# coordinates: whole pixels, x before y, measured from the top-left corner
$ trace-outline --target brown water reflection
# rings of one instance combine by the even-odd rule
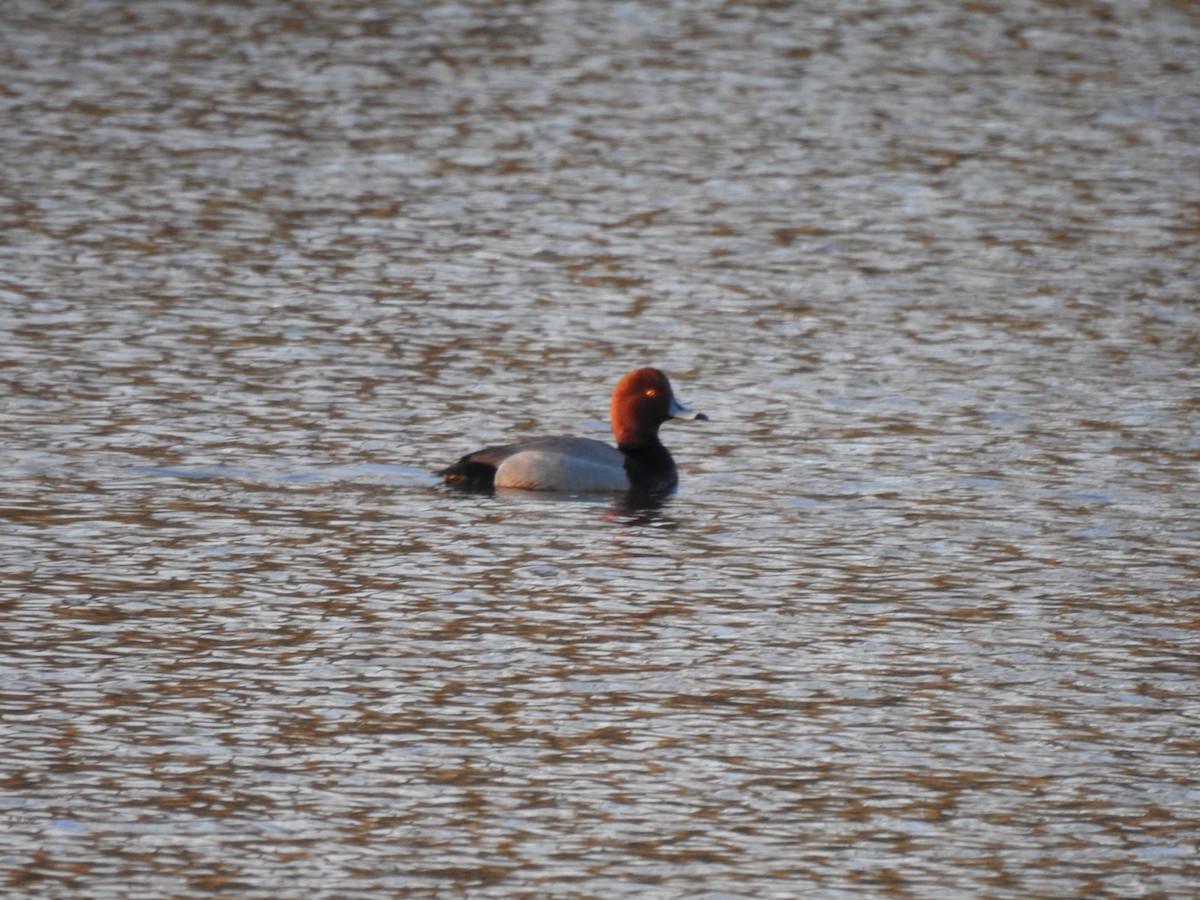
[[[29,896],[428,894],[742,896],[1189,896],[1200,891],[1197,749],[1200,313],[1196,301],[1200,27],[1193,5],[934,4],[502,4],[411,7],[74,3],[68,10],[32,0],[9,5],[0,55],[0,451],[0,816],[6,836],[0,885]],[[477,445],[544,431],[607,438],[606,400],[615,376],[643,362],[663,366],[713,418],[705,429],[670,432],[682,490],[659,502],[449,493],[430,472]]]

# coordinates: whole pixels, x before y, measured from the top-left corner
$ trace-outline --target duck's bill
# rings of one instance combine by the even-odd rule
[[[669,416],[673,418],[687,420],[695,420],[708,421],[708,416],[701,412],[696,412],[681,404],[672,397],[669,409]]]

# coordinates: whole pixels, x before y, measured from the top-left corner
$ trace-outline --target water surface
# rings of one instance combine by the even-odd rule
[[[30,896],[469,894],[475,896],[1188,896],[1200,892],[1200,667],[1200,304],[1200,21],[1195,4],[507,3],[478,5],[77,3],[66,9],[34,0],[9,5],[0,52],[0,577],[1,885]],[[668,370],[680,397],[712,419],[663,429],[682,472],[679,492],[657,501],[447,493],[431,472],[475,447],[544,432],[606,437],[608,393],[624,371],[649,362]]]

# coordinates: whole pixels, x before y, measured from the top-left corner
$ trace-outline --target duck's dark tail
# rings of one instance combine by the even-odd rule
[[[443,477],[446,484],[468,490],[488,490],[493,489],[497,467],[493,464],[473,459],[473,454],[468,454],[452,465],[436,473]]]

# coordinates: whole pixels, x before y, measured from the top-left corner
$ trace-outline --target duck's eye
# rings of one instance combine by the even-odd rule
[[[658,392],[655,388],[650,388],[645,391],[645,396],[652,398],[658,396]]]

